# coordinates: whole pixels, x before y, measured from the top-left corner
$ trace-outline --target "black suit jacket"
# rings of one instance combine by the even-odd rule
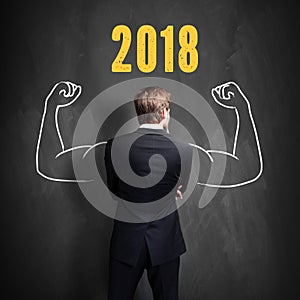
[[[192,148],[187,144],[177,139],[162,129],[156,129],[140,128],[134,132],[108,141],[105,151],[105,162],[107,177],[107,183],[108,187],[112,193],[125,201],[119,204],[124,213],[124,203],[138,204],[150,204],[162,203],[154,214],[154,219],[150,221],[134,223],[122,221],[116,215],[110,246],[110,255],[114,258],[133,266],[137,263],[139,253],[145,238],[147,243],[153,267],[154,266],[172,260],[186,251],[186,247],[181,230],[179,217],[175,204],[175,191],[180,184],[183,184],[182,192],[186,188],[190,174],[192,158]],[[157,177],[162,179],[154,186],[144,187],[135,187],[120,178],[115,171],[112,161],[111,148],[114,141],[114,153],[121,153],[127,143],[131,143],[135,140],[131,146],[129,154],[129,162],[132,169],[138,176],[146,176],[152,171],[153,178]],[[162,177],[161,170],[163,166],[162,162],[158,156],[152,156],[155,154],[159,154],[164,157],[167,166]],[[152,163],[150,170],[149,161],[151,157]],[[159,215],[163,210],[162,218]]]

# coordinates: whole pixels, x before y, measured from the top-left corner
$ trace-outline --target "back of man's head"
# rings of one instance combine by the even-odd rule
[[[160,123],[163,118],[162,116],[162,112],[165,107],[168,111],[170,108],[171,98],[171,94],[163,88],[157,87],[146,87],[138,92],[135,96],[134,101],[135,108],[138,118],[140,124],[149,123]]]

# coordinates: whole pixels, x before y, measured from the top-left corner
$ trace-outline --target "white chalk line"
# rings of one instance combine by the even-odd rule
[[[213,162],[213,158],[209,152],[210,151],[208,151],[201,147],[195,144],[189,143],[188,143],[189,145],[202,151],[207,154],[207,155],[209,158],[211,162]]]
[[[55,112],[55,126],[58,136],[61,145],[62,151],[56,155],[55,159],[56,158],[65,153],[73,150],[72,148],[67,150],[64,149],[64,145],[62,137],[60,131],[58,121],[58,113],[60,108],[68,106],[75,102],[80,95],[82,91],[81,86],[72,83],[67,81],[60,81],[54,85],[50,92],[45,100],[44,109],[41,122],[36,149],[35,162],[36,166],[36,170],[39,175],[45,179],[57,182],[68,182],[73,183],[90,182],[95,180],[93,179],[87,179],[89,180],[84,179],[80,180],[76,179],[67,179],[51,177],[45,174],[40,170],[39,161],[39,157],[40,145],[44,124],[47,111],[47,107],[49,99],[52,95],[57,86],[62,83],[68,85],[69,91],[62,89],[59,94],[63,93],[64,97],[72,97],[77,89],[79,89],[78,95],[74,99],[68,103],[61,105],[57,105]],[[83,146],[79,146],[80,148],[85,147]],[[79,147],[73,147],[77,149]]]
[[[83,155],[83,158],[85,158],[88,153],[93,149],[98,146],[101,145],[107,144],[107,141],[101,141],[103,142],[99,142],[90,147]]]
[[[260,168],[258,174],[253,178],[249,180],[234,184],[223,185],[206,183],[202,183],[198,182],[197,184],[210,187],[217,188],[233,188],[243,186],[254,182],[259,179],[263,172],[263,161],[261,149],[257,131],[252,113],[250,106],[250,102],[240,88],[235,82],[231,81],[226,83],[215,88],[219,96],[221,92],[223,100],[230,100],[230,95],[234,96],[234,93],[228,91],[228,97],[226,97],[225,90],[226,87],[230,86],[230,84],[234,85],[238,90],[243,97],[246,102],[251,123],[254,133],[258,152],[259,158]],[[218,104],[222,106],[230,109],[234,109],[236,114],[237,119],[237,123],[235,133],[233,152],[232,154],[226,152],[214,150],[209,150],[206,152],[215,153],[221,153],[232,157],[236,159],[239,158],[235,156],[239,130],[240,126],[240,119],[238,111],[235,107],[227,105],[222,103],[216,99],[213,93],[214,89],[212,89],[211,94],[213,98]]]

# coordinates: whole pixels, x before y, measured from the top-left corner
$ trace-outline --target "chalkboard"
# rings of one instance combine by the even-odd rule
[[[2,198],[4,260],[7,298],[45,299],[106,299],[108,283],[108,266],[109,244],[113,220],[96,210],[84,197],[78,185],[73,183],[52,182],[38,175],[35,168],[35,152],[45,99],[54,83],[67,79],[84,87],[80,100],[61,112],[60,118],[65,123],[61,130],[66,145],[72,145],[73,134],[79,117],[91,100],[104,90],[126,80],[139,77],[165,77],[185,84],[213,103],[210,92],[217,84],[233,80],[241,86],[249,98],[259,134],[265,164],[264,172],[258,181],[242,187],[230,189],[219,189],[212,201],[202,209],[197,206],[204,187],[197,186],[190,198],[179,210],[182,229],[188,250],[181,258],[180,279],[180,299],[289,299],[296,286],[297,269],[292,266],[296,263],[299,235],[296,229],[296,203],[297,158],[294,154],[298,140],[298,125],[293,114],[298,96],[297,86],[296,19],[296,10],[285,2],[273,1],[158,1],[154,3],[138,1],[17,1],[4,7],[4,77],[2,105],[3,128],[5,139],[2,144],[3,155]],[[176,68],[172,74],[163,71],[163,41],[158,39],[158,67],[150,74],[143,74],[134,64],[131,74],[111,73],[111,65],[120,45],[111,40],[111,30],[118,24],[127,24],[132,30],[134,40],[137,29],[143,24],[151,24],[159,31],[173,23],[177,35],[182,24],[194,24],[199,32],[199,49],[200,63],[196,72],[188,74]],[[231,112],[214,105],[215,111],[223,127],[226,140],[232,142],[234,131]],[[151,290],[144,274],[136,292],[135,299],[152,299]],[[134,42],[125,60],[134,62],[136,49]],[[242,135],[241,139],[247,151],[248,136]],[[109,138],[109,129],[99,134]],[[53,140],[48,140],[48,148],[54,147]],[[175,42],[175,53],[180,46]]]

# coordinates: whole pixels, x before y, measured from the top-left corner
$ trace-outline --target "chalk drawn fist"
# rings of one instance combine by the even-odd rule
[[[50,97],[51,101],[51,102],[55,102],[57,106],[62,107],[64,107],[70,105],[77,100],[77,99],[81,94],[82,90],[81,86],[71,82],[67,81],[62,81],[55,84],[48,96],[48,100]]]
[[[236,83],[231,81],[223,84],[216,87],[211,90],[211,94],[214,100],[220,105],[227,108],[233,109],[237,108],[238,110],[241,106],[245,106],[245,103],[249,108],[249,101]]]

